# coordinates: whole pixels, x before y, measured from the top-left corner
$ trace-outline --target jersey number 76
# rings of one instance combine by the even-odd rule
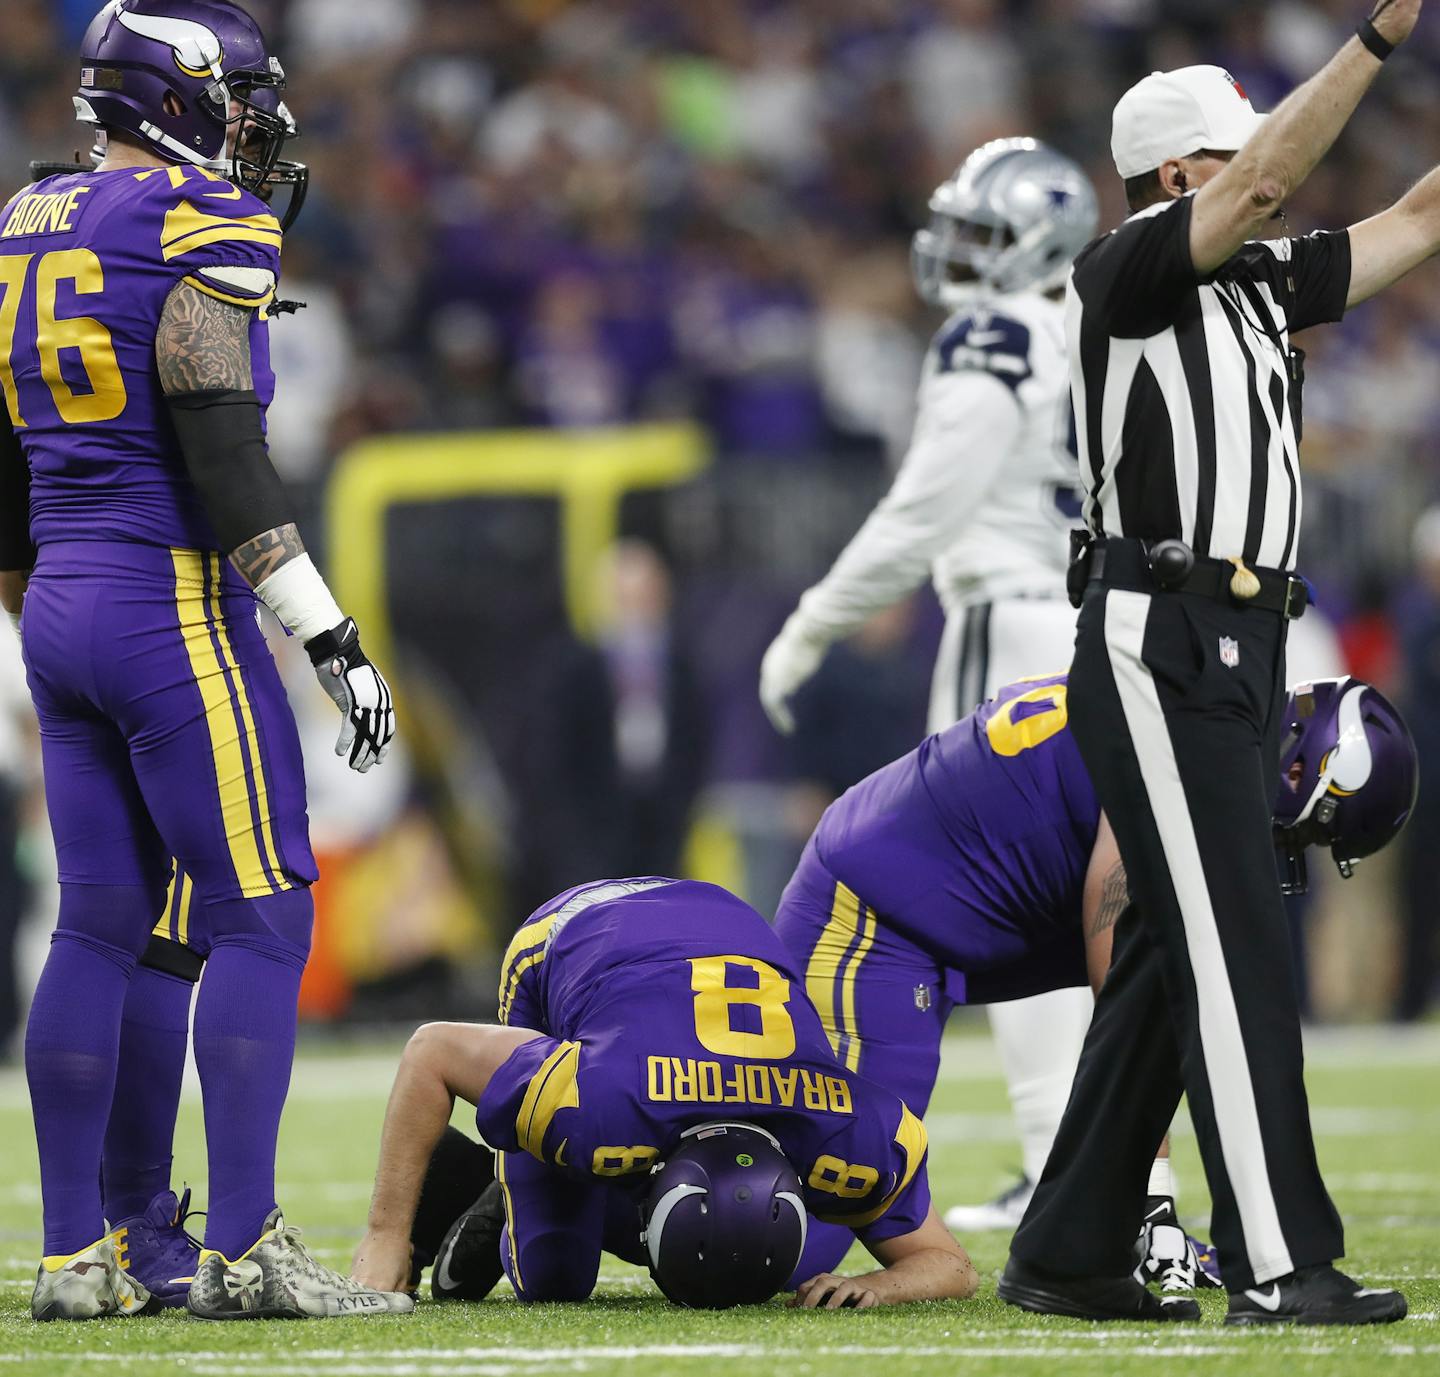
[[[104,274],[99,258],[88,248],[57,250],[40,256],[33,272],[33,312],[40,371],[62,420],[70,425],[112,420],[125,409],[127,397],[109,329],[91,316],[56,315],[57,300],[62,283],[76,296],[100,293],[104,288]],[[33,254],[0,256],[0,385],[15,429],[26,426],[19,402],[12,359],[18,318],[26,300]],[[75,393],[61,372],[61,353],[66,350],[76,350],[91,391]]]

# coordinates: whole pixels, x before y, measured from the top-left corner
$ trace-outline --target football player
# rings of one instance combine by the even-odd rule
[[[943,731],[1007,682],[1069,666],[1076,616],[1066,597],[1067,529],[1079,521],[1078,473],[1064,336],[1064,287],[1071,259],[1094,233],[1098,211],[1093,187],[1076,163],[1030,138],[987,142],[930,198],[931,221],[914,238],[912,261],[919,295],[951,312],[929,348],[919,391],[914,437],[893,485],[824,578],[806,593],[763,659],[759,695],[774,725],[786,733],[793,727],[792,697],[818,668],[827,648],[930,577],[947,615],[930,700],[929,731]],[[953,1208],[945,1218],[956,1231],[1017,1226],[1048,1155],[1068,1094],[1093,1003],[1088,989],[1078,987],[992,1007],[989,1014],[1022,1146],[1022,1179],[990,1204]]]
[[[953,1006],[1012,999],[1089,981],[1096,989],[1110,967],[1112,937],[1121,962],[1134,939],[1124,865],[1068,728],[1066,678],[1055,676],[1011,684],[971,715],[853,787],[825,812],[782,899],[775,931],[792,953],[838,1058],[847,1070],[893,1090],[922,1118],[934,1089],[944,1024]],[[1328,844],[1343,874],[1398,833],[1413,806],[1417,777],[1414,747],[1397,712],[1376,690],[1351,678],[1300,686],[1288,698],[1281,789],[1275,807],[1277,838],[1293,869],[1306,844]],[[1201,1258],[1176,1222],[1173,1199],[1135,1182],[1135,1222],[1141,1238],[1138,1274],[1095,1300],[1113,1319],[1152,1316],[1141,1280],[1158,1279],[1168,1291],[1219,1282],[1221,1259]],[[849,1239],[831,1229],[831,1253],[819,1252],[825,1224],[811,1230],[819,1264],[844,1256]]]
[[[445,1132],[457,1096],[475,1105],[479,1132],[496,1151],[496,1181],[474,1216],[466,1294],[483,1296],[505,1271],[521,1300],[580,1300],[593,1290],[603,1247],[648,1264],[664,1292],[684,1304],[720,1306],[765,1300],[795,1275],[798,1304],[833,1308],[973,1295],[979,1281],[968,1257],[941,1223],[929,1198],[924,1128],[896,1095],[838,1065],[791,956],[759,913],[716,885],[653,877],[586,884],[567,892],[532,915],[512,939],[501,970],[500,1025],[430,1024],[415,1033],[402,1059],[387,1108],[367,1232],[354,1258],[356,1280],[380,1291],[402,1290],[412,1281],[412,1233],[428,1166]],[[807,1212],[862,1240],[882,1266],[849,1279],[808,1265]]]
[[[254,615],[257,595],[304,644],[343,720],[337,751],[361,772],[381,760],[395,729],[389,690],[306,554],[264,443],[264,409],[272,390],[265,321],[278,282],[282,224],[256,194],[272,185],[291,125],[278,104],[284,72],[249,14],[229,0],[111,0],[83,38],[77,117],[105,134],[105,157],[95,170],[50,176],[14,196],[0,213],[0,384],[10,425],[0,428],[0,589],[7,611],[20,614],[30,687],[40,722],[47,794],[61,884],[60,918],[27,1026],[26,1060],[41,1166],[46,1246],[31,1304],[37,1320],[142,1313],[155,1301],[125,1273],[103,1219],[98,1178],[128,984],[149,939],[175,856],[205,906],[212,956],[194,1016],[194,1045],[205,1101],[210,1191],[205,1247],[187,1297],[191,1310],[210,1319],[409,1310],[410,1298],[370,1292],[315,1262],[275,1208],[273,1152],[294,1046],[296,994],[310,939],[314,869],[305,822],[303,773],[294,722]]]

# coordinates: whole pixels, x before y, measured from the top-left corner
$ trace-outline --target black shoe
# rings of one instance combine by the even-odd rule
[[[1303,1268],[1282,1278],[1230,1295],[1227,1325],[1276,1324],[1358,1325],[1399,1321],[1408,1313],[1405,1296],[1397,1290],[1365,1288],[1327,1263]]]
[[[432,1296],[437,1300],[479,1300],[487,1296],[504,1274],[500,1258],[500,1241],[505,1222],[504,1204],[499,1181],[491,1183],[470,1208],[453,1223],[442,1241],[436,1256],[431,1278]]]
[[[1200,1307],[1192,1300],[1157,1297],[1132,1277],[1078,1278],[1057,1276],[1034,1267],[1011,1255],[998,1285],[998,1295],[1004,1301],[1027,1311],[1100,1321],[1116,1320],[1150,1322],[1198,1321],[1201,1317]]]

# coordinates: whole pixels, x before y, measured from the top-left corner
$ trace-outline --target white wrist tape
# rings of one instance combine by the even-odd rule
[[[289,631],[304,643],[342,623],[345,619],[323,579],[307,554],[302,554],[282,565],[278,570],[256,585],[254,591]]]

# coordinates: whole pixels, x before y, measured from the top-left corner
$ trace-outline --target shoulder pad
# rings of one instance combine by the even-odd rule
[[[186,269],[199,263],[260,267],[278,275],[282,234],[279,221],[262,200],[205,168],[172,166],[167,168],[145,169],[133,175],[148,182],[169,202],[159,231],[162,260]]]
[[[939,372],[945,373],[969,370],[988,372],[1014,390],[1033,375],[1030,360],[1031,333],[1028,327],[1012,317],[986,309],[960,314],[948,321],[936,337],[935,346]]]

